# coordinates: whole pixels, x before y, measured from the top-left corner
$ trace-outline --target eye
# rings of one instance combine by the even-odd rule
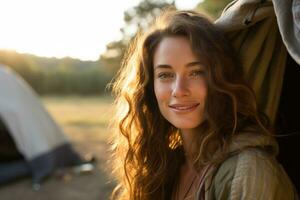
[[[191,71],[190,76],[194,77],[198,77],[203,76],[205,75],[205,71],[203,70],[193,70],[195,71]]]
[[[162,72],[158,74],[157,77],[162,80],[170,79],[174,77],[175,76],[174,73],[168,72]]]

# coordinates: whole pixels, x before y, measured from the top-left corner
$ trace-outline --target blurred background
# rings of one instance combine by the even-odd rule
[[[132,0],[119,1],[79,0],[74,1],[68,0],[0,0],[0,22],[1,26],[0,37],[0,64],[6,65],[17,73],[32,87],[50,114],[63,130],[76,150],[81,155],[95,156],[97,162],[95,170],[87,173],[77,173],[72,169],[62,174],[58,172],[44,181],[40,189],[36,191],[32,189],[30,177],[8,183],[0,186],[0,199],[6,200],[29,199],[33,200],[62,199],[66,200],[87,199],[107,199],[115,184],[109,176],[109,169],[106,162],[108,157],[110,131],[106,129],[111,115],[113,98],[107,85],[118,71],[125,49],[138,30],[146,28],[151,20],[160,13],[163,8],[171,5],[179,9],[193,9],[209,15],[212,19],[216,19],[221,13],[222,9],[232,0]]]

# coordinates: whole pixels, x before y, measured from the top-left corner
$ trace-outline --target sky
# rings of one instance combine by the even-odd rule
[[[124,27],[123,15],[124,11],[138,4],[141,0],[0,0],[0,49],[16,50],[21,53],[28,53],[40,56],[61,58],[62,57],[71,57],[83,60],[97,60],[102,52],[104,52],[108,43],[121,38],[120,28]],[[176,6],[180,9],[192,9],[202,0],[175,0]]]

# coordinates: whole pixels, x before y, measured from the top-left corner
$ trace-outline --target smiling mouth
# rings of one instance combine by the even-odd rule
[[[189,105],[183,104],[177,104],[169,105],[169,107],[173,110],[177,112],[187,112],[192,111],[198,107],[199,103],[194,103],[196,104],[187,104]]]

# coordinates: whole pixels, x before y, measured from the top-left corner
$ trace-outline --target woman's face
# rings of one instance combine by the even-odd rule
[[[206,78],[206,67],[201,63],[201,59],[197,58],[194,54],[192,50],[188,39],[181,36],[175,36],[173,37],[165,37],[158,45],[154,53],[153,63],[154,77],[154,90],[155,94],[161,114],[172,124],[179,129],[192,129],[197,127],[202,123],[204,116],[204,110],[207,93]]]

